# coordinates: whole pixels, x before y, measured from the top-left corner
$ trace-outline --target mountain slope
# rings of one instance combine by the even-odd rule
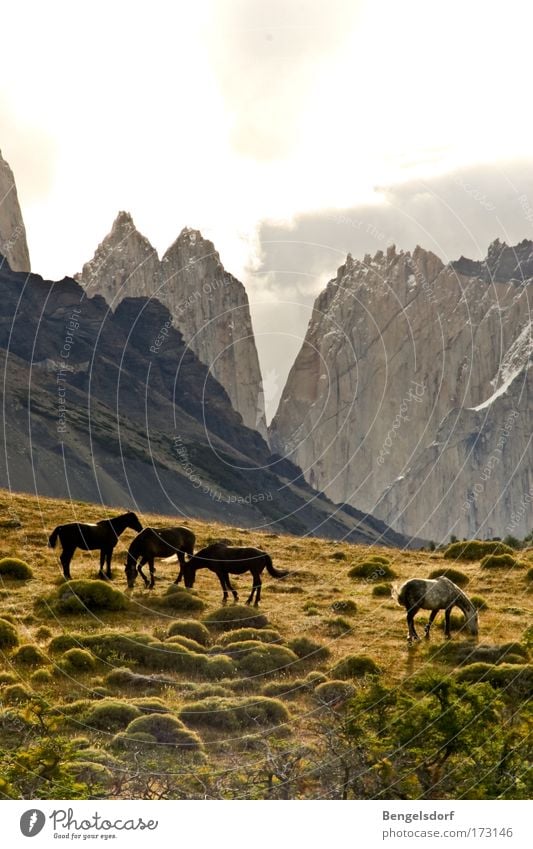
[[[25,228],[23,219],[19,204],[15,182],[13,174],[9,166],[0,153],[0,253],[7,258],[11,268],[18,271],[30,271],[30,261]]]

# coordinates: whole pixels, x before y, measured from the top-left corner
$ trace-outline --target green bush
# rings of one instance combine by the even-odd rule
[[[165,644],[180,645],[184,648],[188,649],[189,651],[201,654],[206,654],[207,650],[206,647],[192,639],[179,635],[176,635],[169,637],[165,640]]]
[[[220,644],[223,645],[236,642],[253,640],[268,643],[280,643],[284,641],[278,631],[270,629],[241,628],[222,634],[219,639]]]
[[[467,560],[471,561],[480,560],[485,556],[489,554],[513,554],[513,549],[501,542],[494,541],[468,540],[470,541],[457,542],[450,545],[445,549],[443,556],[447,559],[452,559]]]
[[[342,617],[336,617],[325,620],[324,623],[325,628],[328,634],[334,637],[340,637],[351,633],[352,629],[352,624],[346,619]]]
[[[231,658],[224,655],[219,655],[219,656],[207,658],[207,665],[203,673],[204,677],[210,680],[218,680],[235,677],[237,673],[237,667],[235,663]]]
[[[200,727],[213,728],[225,731],[240,731],[257,728],[259,726],[277,726],[286,723],[289,719],[289,715],[285,706],[277,700],[261,696],[251,696],[239,699],[227,697],[217,697],[186,705],[180,712],[181,719],[188,725],[192,727]]]
[[[16,703],[27,702],[31,697],[31,692],[24,686],[20,684],[12,684],[3,687],[2,693],[2,697],[5,702],[13,704]]]
[[[41,650],[36,646],[32,644],[23,644],[17,649],[13,655],[13,660],[16,662],[26,666],[41,666],[49,662],[47,658]]]
[[[17,631],[11,623],[0,617],[0,649],[9,649],[19,645],[19,640]]]
[[[129,606],[129,601],[125,594],[104,581],[80,579],[82,580],[72,580],[64,583],[45,600],[53,610],[59,613],[85,613],[89,611],[117,611],[126,610]]]
[[[158,743],[194,750],[202,749],[201,739],[193,732],[187,729],[183,723],[176,717],[170,714],[162,714],[158,713],[136,718],[129,724],[125,732],[127,736],[140,733],[150,735]]]
[[[0,672],[0,685],[12,684],[19,681],[19,677],[13,673],[9,672]]]
[[[309,661],[315,663],[320,663],[328,659],[331,653],[329,648],[320,643],[310,639],[307,637],[303,636],[295,638],[288,642],[288,647],[303,661]]]
[[[320,684],[314,689],[314,697],[320,704],[327,705],[337,705],[351,698],[355,693],[355,689],[354,685],[342,680],[331,680]]]
[[[357,611],[357,604],[351,599],[339,599],[332,603],[331,607],[332,611],[339,614],[348,615],[354,615]]]
[[[380,673],[380,669],[373,659],[367,656],[347,655],[334,666],[331,671],[333,678],[345,680],[348,679],[362,677],[368,674],[372,675]]]
[[[48,627],[44,626],[40,626],[35,633],[35,638],[39,641],[44,641],[50,639],[52,636],[52,631]]]
[[[429,575],[429,578],[434,579],[444,576],[458,586],[463,587],[469,583],[469,577],[460,571],[452,568],[445,568],[434,569]]]
[[[229,606],[224,606],[214,611],[204,618],[204,622],[210,630],[219,631],[225,631],[244,628],[244,627],[257,629],[266,628],[268,624],[268,620],[266,616],[250,607],[236,604]]]
[[[378,584],[373,587],[372,592],[373,597],[391,597],[392,586],[388,583],[384,583],[382,584]]]
[[[141,715],[141,710],[136,706],[130,703],[112,700],[103,700],[94,704],[84,715],[84,720],[90,727],[99,731],[112,732],[114,733],[125,728],[135,719]]]
[[[398,576],[387,563],[383,563],[373,560],[369,560],[358,563],[348,571],[348,577],[355,579],[362,580],[380,582],[384,579],[392,579]]]
[[[209,639],[209,630],[201,623],[195,620],[178,620],[171,625],[168,631],[168,636],[170,637],[179,635],[194,640],[204,646],[208,645]]]
[[[48,648],[49,653],[54,654],[61,654],[70,649],[79,646],[82,638],[66,633],[56,636],[51,639]]]
[[[347,559],[347,556],[345,552],[341,551],[336,551],[329,555],[329,558],[338,561]]]
[[[33,578],[33,571],[27,563],[20,559],[12,557],[5,557],[0,560],[0,575],[17,580],[27,580]]]
[[[286,647],[270,644],[265,644],[258,641],[248,641],[228,645],[225,650],[229,653],[233,652],[233,658],[240,673],[252,676],[257,676],[282,672],[293,671],[299,659],[293,651]]]
[[[488,608],[488,603],[480,596],[475,595],[470,597],[471,602],[478,611],[487,610]]]
[[[173,583],[162,596],[151,595],[144,603],[149,607],[165,610],[170,610],[174,612],[201,613],[205,608],[205,604],[194,591],[186,589]]]
[[[522,564],[516,560],[516,558],[509,554],[490,554],[483,557],[479,566],[484,569],[501,568],[508,569],[519,568],[523,568]]]
[[[459,681],[475,683],[484,682],[490,683],[493,687],[508,690],[510,695],[522,698],[530,698],[533,694],[533,666],[529,664],[520,665],[504,663],[496,665],[492,665],[488,663],[479,662],[467,666],[456,672],[456,676]]]
[[[130,688],[140,690],[159,690],[162,686],[166,686],[174,682],[169,679],[163,679],[159,677],[139,674],[126,667],[113,669],[105,678],[106,683],[113,688]]]
[[[530,583],[533,582],[533,568],[529,568],[526,574],[526,581]]]
[[[80,671],[89,671],[94,669],[95,665],[95,658],[88,650],[79,648],[71,648],[64,653],[62,660],[72,669]]]
[[[30,681],[33,686],[36,686],[50,684],[53,680],[53,676],[49,669],[41,668],[32,673],[30,677]]]

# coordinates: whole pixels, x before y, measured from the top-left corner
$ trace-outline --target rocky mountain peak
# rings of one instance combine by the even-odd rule
[[[4,257],[13,271],[30,272],[30,261],[25,228],[23,219],[18,199],[17,191],[13,174],[7,162],[3,159],[0,151],[0,255]]]

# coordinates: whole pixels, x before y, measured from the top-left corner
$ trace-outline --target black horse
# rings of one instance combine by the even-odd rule
[[[229,574],[243,574],[249,571],[253,578],[252,590],[245,604],[251,604],[255,594],[255,606],[259,605],[261,594],[261,574],[265,568],[273,578],[285,578],[289,573],[275,568],[269,555],[263,550],[250,547],[232,547],[222,543],[214,543],[198,552],[188,560],[183,570],[186,588],[193,588],[197,569],[207,568],[216,574],[219,579],[223,592],[223,605],[228,601],[228,590],[233,593],[234,600],[238,601],[238,594],[231,585],[229,578]]]
[[[152,589],[155,582],[155,574],[154,559],[159,558],[167,558],[177,555],[181,567],[175,583],[179,583],[185,568],[185,554],[192,556],[194,551],[195,535],[191,530],[185,527],[157,529],[153,528],[146,528],[139,533],[129,547],[125,568],[128,587],[132,590],[138,573],[142,577],[145,585]],[[150,581],[146,577],[142,570],[142,566],[149,563]]]
[[[142,525],[134,512],[128,512],[109,520],[105,519],[94,524],[80,523],[75,522],[57,526],[51,534],[48,541],[49,547],[54,548],[59,537],[62,547],[60,558],[66,580],[71,580],[70,564],[76,548],[87,550],[100,549],[100,563],[99,578],[111,578],[111,562],[113,551],[121,535],[127,527],[137,531],[142,531]],[[106,576],[103,571],[104,563],[106,563]]]

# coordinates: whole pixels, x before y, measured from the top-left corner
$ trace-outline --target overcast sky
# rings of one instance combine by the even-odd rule
[[[109,229],[118,209],[130,210],[137,225],[162,253],[185,225],[197,228],[214,241],[226,267],[248,285],[270,410],[305,332],[313,297],[350,251],[357,257],[392,243],[409,250],[419,242],[449,260],[463,253],[479,259],[495,236],[512,241],[533,236],[533,225],[522,196],[533,208],[533,111],[530,104],[532,8],[523,0],[431,0],[195,0],[191,2],[16,2],[2,10],[2,71],[0,83],[0,149],[14,170],[27,228],[33,270],[52,278],[77,272]]]

